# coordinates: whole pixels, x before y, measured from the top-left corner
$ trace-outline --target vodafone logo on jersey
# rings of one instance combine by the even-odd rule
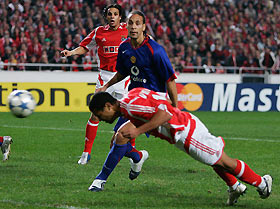
[[[139,68],[138,70],[137,66],[133,66],[131,69],[131,73],[136,76],[140,75],[139,74]]]
[[[142,78],[138,77],[140,70],[136,67],[138,66],[132,66],[130,70],[131,70],[131,78],[130,76],[131,80],[132,80],[136,82],[148,83],[147,82],[147,80]]]
[[[203,97],[203,92],[199,85],[192,83],[190,83],[185,85],[181,84],[177,84],[178,98],[178,108],[182,110],[182,109],[186,109],[188,111],[194,111],[198,110],[201,106],[202,105],[204,96]]]

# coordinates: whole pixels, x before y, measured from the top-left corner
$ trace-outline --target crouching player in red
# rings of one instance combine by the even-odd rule
[[[214,170],[226,183],[229,187],[229,196],[227,202],[228,205],[232,205],[237,202],[238,198],[245,193],[247,188],[239,180],[256,187],[261,198],[265,199],[270,195],[272,186],[272,177],[268,175],[261,176],[257,174],[243,161],[231,158],[224,152],[224,141],[222,137],[213,136],[206,127],[197,117],[190,113],[181,111],[177,108],[173,107],[167,99],[156,92],[143,88],[136,88],[132,90],[120,100],[116,100],[109,94],[105,92],[100,92],[94,95],[90,103],[89,107],[92,113],[98,117],[102,121],[111,123],[120,116],[129,119],[124,125],[119,128],[115,139],[115,143],[108,156],[107,160],[111,157],[110,153],[114,152],[118,154],[112,162],[116,163],[111,168],[113,169],[126,153],[131,151],[131,145],[128,143],[131,138],[135,138],[141,134],[148,132],[150,134],[165,140],[174,145],[181,150],[187,153],[193,158],[207,165],[211,166]],[[106,174],[106,178],[102,178],[100,174],[93,182],[89,189],[91,191],[102,191],[106,181],[111,172]],[[146,159],[144,155],[137,158],[140,158],[131,169],[136,169],[140,173],[142,165]],[[114,150],[117,146],[118,151]]]
[[[12,138],[9,136],[0,136],[0,145],[3,155],[3,161],[4,161],[8,160],[10,152],[10,146],[12,142]]]

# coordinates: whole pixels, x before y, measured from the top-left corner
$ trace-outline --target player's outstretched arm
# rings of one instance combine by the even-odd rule
[[[70,51],[69,50],[65,50],[61,51],[61,55],[66,57],[76,55],[81,55],[87,53],[87,50],[83,47],[80,46]]]

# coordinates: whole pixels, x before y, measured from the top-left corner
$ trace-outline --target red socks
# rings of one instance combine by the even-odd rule
[[[84,152],[89,152],[87,153],[91,154],[92,146],[96,136],[99,123],[99,121],[94,121],[90,119],[89,119],[87,124],[86,127],[85,144],[84,148]],[[130,142],[133,147],[135,147],[135,139],[130,140]],[[0,141],[1,143],[1,139],[0,137]],[[142,154],[141,151],[140,153]]]
[[[261,184],[262,180],[261,176],[260,176],[253,171],[247,164],[240,160],[235,160],[237,161],[237,165],[233,173],[232,174],[224,170],[223,168],[215,166],[213,168],[216,173],[225,181],[228,186],[233,187],[235,186],[238,181],[237,182],[237,178],[244,182],[245,182],[253,186],[257,187]]]
[[[87,153],[91,154],[92,146],[96,136],[99,123],[99,121],[97,121],[97,122],[90,119],[89,119],[87,124],[86,126],[86,130],[85,143],[84,152],[89,152]]]
[[[130,145],[131,143],[132,147],[135,147],[135,138],[130,140]]]
[[[236,184],[237,180],[235,176],[227,172],[222,168],[218,167],[214,166],[216,167],[213,167],[214,171],[225,181],[227,185],[231,187]]]
[[[2,145],[3,141],[3,137],[1,135],[0,137],[0,145]]]
[[[255,173],[247,164],[240,160],[237,160],[237,165],[235,169],[233,174],[238,178],[243,181],[249,184],[257,187],[262,181],[262,180],[261,176]]]

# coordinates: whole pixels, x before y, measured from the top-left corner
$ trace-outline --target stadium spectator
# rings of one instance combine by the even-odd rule
[[[207,46],[207,42],[205,38],[203,38],[200,40],[199,41],[197,49],[197,54],[203,58],[204,56],[205,58],[208,51]]]
[[[206,73],[214,73],[215,71],[215,65],[211,62],[211,58],[210,60],[209,58],[205,64],[203,64],[203,72]]]
[[[90,56],[85,56],[85,58],[83,64],[83,70],[86,71],[91,71],[92,69],[92,65],[91,67],[92,64]]]
[[[20,42],[21,31],[19,27],[13,27],[15,28],[11,28],[11,38],[13,39],[14,43],[18,49],[19,46],[20,48],[21,40]]]
[[[238,72],[238,67],[241,67],[243,64],[241,57],[241,55],[236,52],[236,48],[235,50],[234,48],[230,50],[230,57],[229,55],[225,61],[225,66],[229,67],[233,67],[232,69],[228,69],[227,72],[230,73],[238,73],[239,71]]]
[[[42,41],[43,45],[42,50],[45,50],[47,53],[49,61],[50,60],[51,60],[55,53],[55,51],[51,44],[51,40],[48,38],[43,38],[46,36],[42,36]]]
[[[31,65],[32,64],[37,63],[37,59],[36,55],[32,55],[28,61]],[[39,69],[39,67],[37,66],[27,66],[26,69],[26,71],[38,71]]]
[[[224,48],[223,46],[221,37],[217,38],[216,37],[214,42],[210,47],[210,49],[212,53],[212,58],[213,58],[215,62],[223,62],[225,59],[226,58]]]
[[[202,65],[207,64],[208,63],[209,64],[210,62],[213,67],[215,65],[215,61],[213,60],[212,55],[210,51],[209,50],[206,54],[206,55],[202,60]]]
[[[71,34],[67,34],[65,41],[65,43],[63,43],[64,48],[70,50],[78,47],[79,46],[74,47],[74,45],[72,41],[72,35]],[[80,43],[80,42],[81,41],[77,42]]]
[[[9,33],[5,32],[4,38],[3,36],[0,40],[0,46],[2,53],[1,52],[2,56],[6,56],[5,55],[4,49],[7,47],[12,47],[12,46],[14,42],[12,38],[10,38]]]
[[[6,63],[7,63],[11,55],[15,53],[12,53],[12,47],[8,46],[6,46],[5,49],[4,56],[1,58],[3,58],[3,62]]]
[[[259,61],[260,67],[264,68],[266,71],[266,72],[270,73],[272,72],[268,69],[272,67],[273,67],[273,66],[275,62],[275,55],[273,51],[271,51],[270,47],[265,47],[264,51],[262,52],[261,52]]]
[[[156,30],[156,34],[158,38],[161,38],[164,33],[168,35],[168,37],[171,33],[171,31],[167,24],[167,21],[163,20],[163,23],[158,25]]]
[[[61,57],[60,60],[60,62],[58,63],[63,64],[69,64],[67,62],[67,58],[65,57]],[[62,71],[69,71],[69,67],[61,66],[60,69]]]
[[[25,65],[23,63],[27,62],[25,61],[27,60],[23,57],[25,56],[20,56],[17,60],[17,70],[21,71],[25,71],[26,69]]]
[[[198,45],[198,38],[194,35],[192,34],[190,30],[187,30],[185,33],[184,38],[183,36],[183,41],[185,45],[186,46],[188,47],[189,46],[196,49],[197,47],[198,49],[197,43]],[[203,44],[204,43],[200,44],[201,50],[203,50],[204,46],[203,48]]]
[[[174,23],[172,26],[172,31],[174,32],[170,34],[169,37],[170,41],[173,43],[181,43],[179,44],[183,43],[183,38],[185,34],[180,22],[178,20],[175,25]]]
[[[8,67],[9,71],[17,71],[18,70],[17,65],[17,60],[14,55],[15,54],[11,54],[8,60],[8,62],[12,65]]]
[[[181,57],[178,56],[174,58],[174,70],[179,73],[182,72],[183,72],[183,68],[184,64],[182,64]]]
[[[186,58],[182,72],[187,73],[194,73],[196,70],[193,68],[194,64],[193,64],[191,56],[188,55]]]
[[[186,48],[185,57],[189,56],[192,57],[193,53],[193,48],[190,46],[189,46]]]
[[[28,50],[28,56],[35,55],[36,55],[36,58],[39,59],[42,55],[42,45],[41,45],[37,36],[36,36],[32,39],[32,43],[30,45],[29,43]]]
[[[79,59],[78,55],[72,55],[71,63],[72,65],[72,71],[76,72],[80,71],[78,65],[79,64],[80,64],[78,61],[78,57]]]
[[[23,42],[20,46],[20,50],[16,52],[18,53],[15,54],[16,59],[19,60],[20,58],[24,58],[20,60],[24,63],[27,61],[29,55],[27,45],[24,43]]]
[[[225,72],[225,71],[221,63],[219,62],[217,62],[216,65],[215,73],[220,74],[224,74]]]
[[[198,55],[196,58],[194,65],[198,67],[198,69],[196,71],[200,73],[204,72],[203,71],[202,68],[202,57]]]
[[[173,51],[173,56],[175,57],[179,56],[177,57],[180,57],[180,60],[183,60],[185,56],[185,48],[183,44],[177,43],[176,43],[174,48]]]
[[[272,73],[275,74],[279,74],[280,72],[280,48],[279,48],[276,55],[274,64],[272,68]]]
[[[0,71],[4,69],[4,63],[1,58],[0,56]]]
[[[252,52],[248,52],[244,54],[244,61],[242,67],[242,73],[251,73],[260,74],[263,72],[259,70],[251,70],[249,69],[243,70],[243,67],[250,67],[248,68],[252,67],[256,68],[259,67],[259,63],[258,58],[255,57],[257,56],[254,56],[256,52],[254,49]]]
[[[43,51],[41,58],[40,63],[45,64],[49,64],[48,57],[46,51]],[[43,71],[50,71],[53,69],[49,66],[42,66],[41,69]]]
[[[57,50],[56,49],[55,54],[51,60],[50,59],[50,63],[55,64],[60,64],[61,60],[61,55],[59,50]],[[60,67],[52,67],[52,70],[60,70]]]

